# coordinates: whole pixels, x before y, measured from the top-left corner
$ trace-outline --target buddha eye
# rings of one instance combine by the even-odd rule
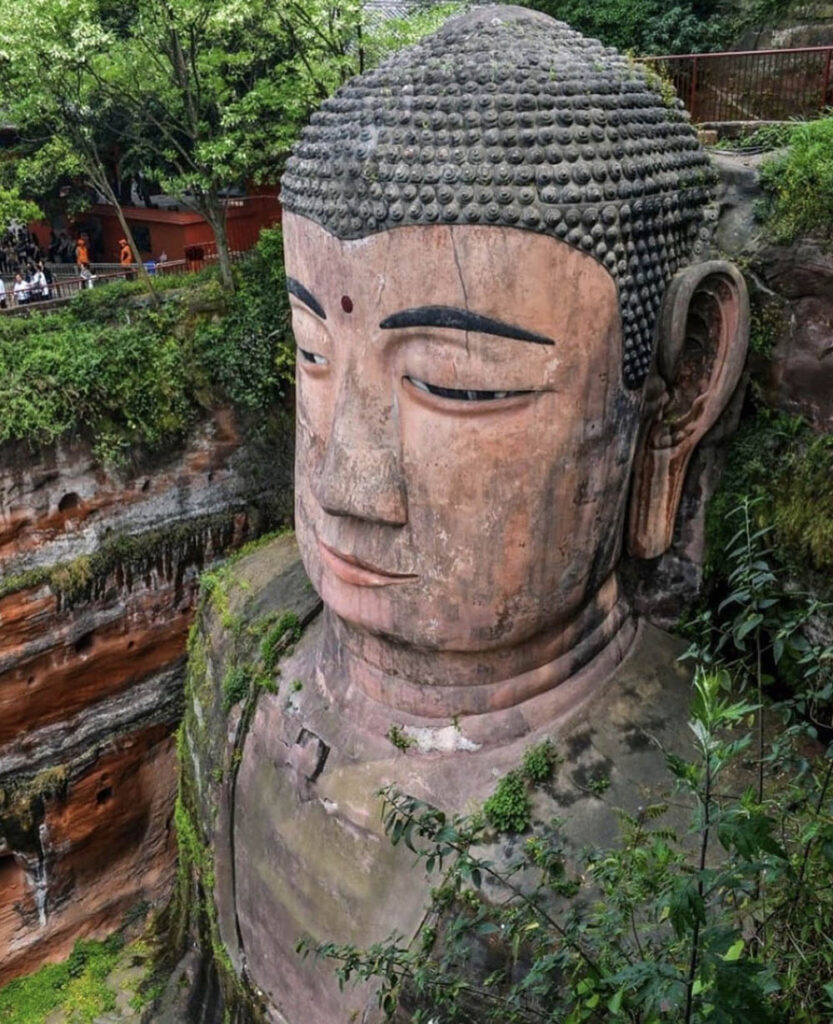
[[[328,360],[324,357],[316,353],[305,350],[299,347],[298,350],[304,360],[315,365],[323,366],[328,364]]]
[[[480,390],[447,388],[431,384],[406,374],[405,379],[418,389],[426,393],[442,398],[459,401],[478,402],[494,401],[511,397],[530,394],[531,390]]]

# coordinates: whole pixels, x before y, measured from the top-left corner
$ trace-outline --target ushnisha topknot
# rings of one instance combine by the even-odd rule
[[[483,7],[450,21],[434,35],[396,54],[375,69],[349,81],[314,114],[294,150],[281,183],[283,207],[316,222],[342,240],[354,239],[408,224],[480,224],[519,228],[551,235],[590,254],[610,272],[618,286],[624,339],[623,374],[626,387],[638,388],[651,368],[654,325],[666,283],[679,268],[703,255],[711,233],[705,210],[713,192],[714,172],[679,101],[666,102],[642,70],[619,53],[538,12],[511,6]]]

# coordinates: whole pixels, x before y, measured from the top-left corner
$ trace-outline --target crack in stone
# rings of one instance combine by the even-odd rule
[[[453,256],[461,288],[463,293],[464,305],[467,312],[471,312],[469,302],[467,290],[459,259],[453,228],[449,227],[449,235],[451,243]],[[470,356],[469,341],[469,331],[465,330],[465,341],[467,356]]]

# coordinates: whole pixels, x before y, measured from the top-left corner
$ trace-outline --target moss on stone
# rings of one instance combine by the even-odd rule
[[[39,847],[38,827],[44,818],[44,802],[47,798],[60,796],[65,792],[69,779],[68,767],[64,765],[56,765],[31,776],[17,776],[0,786],[0,833],[15,849],[37,851]]]
[[[34,974],[12,981],[0,990],[0,1019],[6,1024],[42,1024],[56,1010],[63,1011],[64,1019],[80,1024],[91,1024],[116,1008],[116,990],[108,984],[108,977],[124,954],[124,943],[121,935],[115,935],[102,942],[81,940],[76,943],[69,958],[62,963],[46,965]]]

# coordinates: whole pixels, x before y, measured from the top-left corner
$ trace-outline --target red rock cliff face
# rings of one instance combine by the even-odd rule
[[[278,450],[271,475],[256,472],[261,457],[229,411],[219,411],[197,429],[182,451],[122,475],[105,472],[82,442],[34,455],[19,445],[0,450],[0,984],[69,953],[76,938],[109,934],[136,903],[162,904],[171,890],[175,853],[171,822],[175,789],[174,730],[179,719],[186,640],[194,608],[199,570],[277,520],[288,504],[291,458]]]

